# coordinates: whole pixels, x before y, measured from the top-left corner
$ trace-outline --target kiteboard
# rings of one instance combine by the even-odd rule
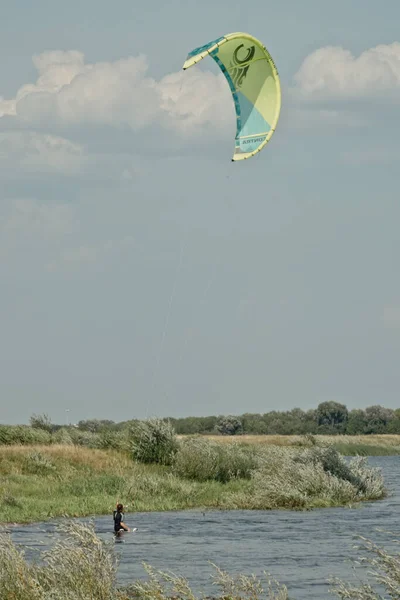
[[[126,535],[124,534],[131,533],[135,532],[139,529],[135,527],[136,528],[133,528],[128,532],[122,529],[117,532],[114,532],[115,542],[120,543],[124,542],[123,537]]]

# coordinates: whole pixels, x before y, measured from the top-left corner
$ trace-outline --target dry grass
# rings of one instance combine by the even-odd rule
[[[349,435],[314,435],[317,444],[322,446],[341,443],[346,444],[380,446],[384,446],[388,447],[395,446],[400,446],[400,435],[392,434],[374,434],[370,435],[357,435],[353,436]],[[202,435],[202,437],[225,444],[226,443],[239,442],[247,444],[256,444],[278,446],[292,446],[303,442],[305,436],[286,435],[250,435],[230,436],[210,435]],[[188,437],[187,435],[178,435],[177,437],[181,439]]]
[[[88,468],[94,471],[101,472],[116,468],[118,472],[124,469],[132,467],[132,462],[129,456],[115,450],[109,450],[91,449],[79,446],[70,446],[61,445],[42,446],[44,445],[4,446],[0,446],[0,465],[2,472],[6,473],[5,467],[7,462],[14,463],[18,469],[22,464],[21,459],[31,453],[37,452],[53,461],[68,462],[72,467],[79,468]]]

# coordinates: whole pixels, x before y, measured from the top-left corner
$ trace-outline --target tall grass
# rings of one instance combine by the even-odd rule
[[[127,428],[117,431],[104,429],[96,433],[79,429],[72,426],[64,426],[52,432],[40,428],[23,425],[19,426],[0,425],[0,445],[46,445],[55,444],[76,445],[91,448],[111,448],[123,451],[132,451],[138,460],[147,459],[140,445],[146,438],[156,440],[155,436],[149,433],[149,425],[152,420],[135,422],[131,428]],[[212,435],[202,434],[201,438],[216,442],[220,445],[227,445],[239,443],[243,446],[287,446],[291,447],[334,446],[341,454],[351,456],[357,455],[372,456],[400,454],[400,435],[393,434],[349,435],[250,435],[230,436]],[[176,441],[181,441],[187,439],[187,435],[175,435],[171,432],[172,428],[161,419],[156,419],[156,429],[166,426],[172,443],[172,457],[176,451]]]
[[[175,455],[178,449],[178,444],[174,430],[171,424],[160,419],[155,418],[137,422],[131,426],[130,435],[130,440],[133,458],[138,461],[144,463],[153,463],[165,465],[172,465]]]
[[[7,534],[0,535],[0,578],[1,598],[13,600],[89,600],[112,600],[118,598],[115,584],[117,564],[111,546],[104,543],[96,536],[93,526],[82,525],[71,522],[60,526],[59,531],[65,536],[49,551],[41,553],[41,566],[37,563],[27,563],[23,551],[17,549]]]
[[[58,526],[59,539],[51,549],[40,553],[35,561],[27,561],[23,548],[17,548],[7,532],[0,532],[0,597],[5,600],[125,600],[133,599],[154,600],[180,599],[195,600],[205,597],[193,592],[186,578],[176,574],[153,569],[150,565],[142,563],[148,578],[143,581],[135,581],[123,587],[118,585],[116,580],[118,561],[113,542],[104,542],[96,535],[93,523],[83,524],[71,521]],[[329,580],[332,594],[343,600],[381,600],[385,597],[394,599],[400,598],[400,555],[392,553],[365,538],[360,538],[362,554],[358,562],[372,568],[372,573],[364,571],[365,579],[357,585],[335,578]],[[214,593],[213,598],[224,600],[289,600],[288,589],[265,572],[263,579],[253,575],[238,574],[233,576],[212,564],[214,570],[213,583],[220,593]],[[289,597],[294,600],[296,590]]]
[[[252,473],[257,467],[259,462],[257,449],[253,447],[247,447],[237,443],[230,445],[221,445],[216,442],[205,439],[199,436],[182,439],[174,463],[174,471],[179,477],[199,481],[216,480],[224,483],[233,479],[250,479]]]
[[[257,509],[263,510],[281,508],[300,509],[346,505],[366,500],[376,500],[385,497],[386,491],[382,475],[379,469],[373,469],[367,466],[366,459],[360,457],[353,459],[348,465],[334,448],[322,449],[316,448],[308,449],[299,454],[288,448],[266,448],[260,459],[260,466],[252,474],[252,483],[251,494],[237,494],[231,497],[233,507]]]
[[[297,447],[317,445],[321,447],[334,446],[341,454],[349,456],[361,455],[368,456],[391,455],[396,455],[400,454],[400,435],[394,434],[344,435],[318,435],[307,434],[303,435],[250,435],[232,436],[202,435],[203,438],[225,445],[239,442],[246,445],[269,446]],[[177,435],[178,439],[183,440],[189,436],[184,435]]]

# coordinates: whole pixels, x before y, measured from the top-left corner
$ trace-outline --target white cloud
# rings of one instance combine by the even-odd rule
[[[81,146],[58,136],[28,131],[6,131],[0,133],[0,168],[8,171],[18,169],[37,172],[39,171],[65,173],[76,173],[80,171],[84,160],[84,152]]]
[[[147,75],[148,66],[145,56],[130,57],[112,62],[85,64],[83,54],[76,51],[52,51],[32,58],[39,75],[36,83],[22,86],[13,100],[0,100],[0,115],[18,116],[22,121],[35,126],[92,124],[128,127],[136,131],[155,123],[184,134],[191,133],[207,124],[212,124],[214,130],[234,125],[233,105],[229,89],[222,74],[217,75],[194,68],[187,72],[181,72],[169,75],[157,81]]]
[[[295,76],[296,87],[295,92],[301,97],[308,100],[341,99],[350,99],[363,97],[382,97],[388,94],[395,95],[400,99],[400,42],[395,42],[389,45],[380,45],[365,51],[356,57],[348,50],[338,47],[326,47],[318,49],[306,58]]]

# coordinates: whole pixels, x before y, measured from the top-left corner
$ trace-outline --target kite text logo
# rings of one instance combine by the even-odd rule
[[[234,67],[231,76],[235,87],[239,88],[241,87],[249,69],[250,65],[246,64],[254,58],[255,52],[255,47],[254,45],[247,49],[247,53],[244,57],[240,58],[238,55],[240,49],[244,48],[244,44],[240,44],[235,50],[232,57],[233,63],[230,64]]]

